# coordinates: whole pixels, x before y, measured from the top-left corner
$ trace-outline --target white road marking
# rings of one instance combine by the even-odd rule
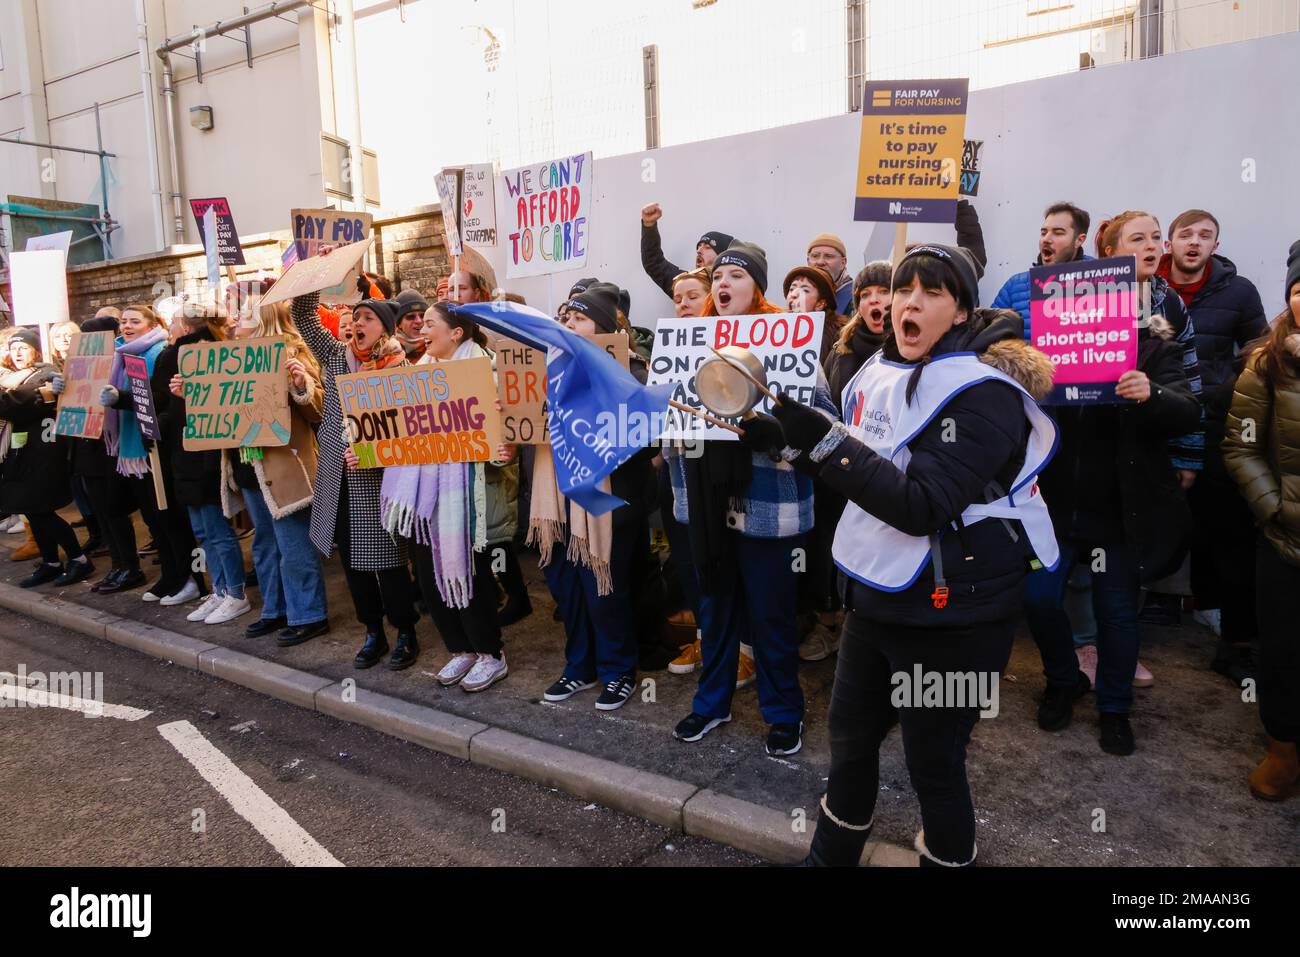
[[[344,866],[292,819],[289,814],[273,800],[189,722],[182,720],[158,726],[158,731],[230,805],[234,811],[246,820],[293,866]]]
[[[43,688],[18,686],[18,676],[8,672],[0,672],[0,685],[0,698],[14,702],[13,706],[18,706],[35,709],[48,707],[79,712],[90,718],[109,717],[127,721],[138,721],[153,712],[127,706],[104,703],[94,700],[50,691]]]

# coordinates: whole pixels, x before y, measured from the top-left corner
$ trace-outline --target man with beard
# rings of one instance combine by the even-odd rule
[[[1193,618],[1221,636],[1211,667],[1238,683],[1255,673],[1251,643],[1257,636],[1254,609],[1254,565],[1251,558],[1255,528],[1249,510],[1224,466],[1220,446],[1237,376],[1236,357],[1248,343],[1266,333],[1268,325],[1258,291],[1227,258],[1216,254],[1219,244],[1219,222],[1208,210],[1190,209],[1173,220],[1157,272],[1181,298],[1195,324],[1196,345],[1206,411],[1205,469],[1188,494],[1196,524],[1192,551],[1191,582],[1196,608]]]
[[[1090,216],[1086,211],[1068,202],[1057,202],[1046,209],[1040,231],[1039,256],[1034,265],[1056,264],[1092,258],[1082,252],[1090,224]],[[999,291],[992,304],[993,308],[1015,309],[1022,316],[1026,341],[1030,338],[1030,272],[1026,270],[1009,278]]]

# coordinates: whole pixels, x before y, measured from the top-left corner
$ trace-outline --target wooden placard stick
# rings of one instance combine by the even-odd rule
[[[892,252],[892,265],[896,267],[906,251],[908,226],[907,222],[897,222],[895,225],[895,231],[894,242]]]
[[[153,482],[157,503],[158,510],[166,510],[168,506],[162,473],[161,461],[157,446],[155,443],[150,449],[149,455]]]

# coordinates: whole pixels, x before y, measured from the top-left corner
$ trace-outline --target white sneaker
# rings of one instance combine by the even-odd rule
[[[473,668],[478,663],[479,657],[476,653],[458,653],[437,674],[436,679],[442,686],[449,687],[460,682]]]
[[[1197,610],[1193,612],[1192,617],[1194,621],[1202,625],[1210,630],[1217,636],[1221,636],[1221,613],[1220,609],[1211,609],[1209,610]]]
[[[213,625],[226,623],[250,611],[252,606],[246,597],[242,598],[229,595],[223,598],[221,602],[204,620],[205,624]]]
[[[186,616],[187,620],[193,622],[200,622],[205,620],[209,614],[216,610],[225,596],[212,591],[208,596],[207,595],[197,607]]]
[[[192,578],[186,580],[186,583],[179,592],[160,598],[160,604],[164,606],[172,606],[189,602],[199,597],[200,593],[199,588]]]
[[[479,655],[477,662],[461,682],[462,690],[469,692],[476,692],[485,690],[493,684],[507,676],[508,668],[504,652],[499,660],[490,655]]]

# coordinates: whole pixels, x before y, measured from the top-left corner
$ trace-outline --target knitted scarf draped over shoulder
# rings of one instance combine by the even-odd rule
[[[124,476],[141,477],[151,472],[150,462],[138,420],[133,407],[125,410],[110,408],[105,410],[103,437],[109,455],[117,457],[117,471]],[[157,327],[142,336],[129,342],[122,337],[117,338],[110,380],[119,393],[129,394],[130,386],[126,373],[123,356],[144,357],[148,374],[152,375],[157,357],[166,345],[167,337],[165,330]]]

